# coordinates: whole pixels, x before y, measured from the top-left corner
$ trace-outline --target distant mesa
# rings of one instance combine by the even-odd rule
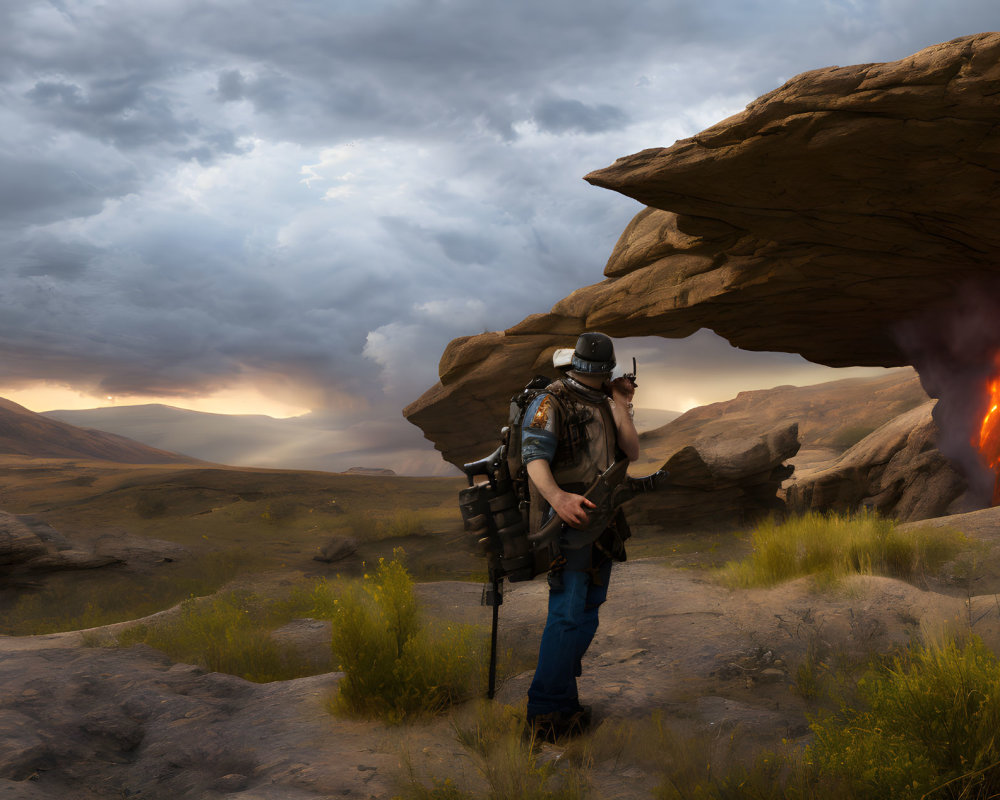
[[[374,476],[395,476],[396,474],[392,469],[371,467],[363,467],[357,466],[347,469],[345,474],[352,474]]]
[[[0,453],[19,455],[36,458],[78,458],[134,464],[192,463],[198,460],[187,456],[151,447],[119,435],[76,426],[38,414],[8,400],[0,398]]]

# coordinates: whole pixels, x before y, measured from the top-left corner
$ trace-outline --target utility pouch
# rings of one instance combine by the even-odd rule
[[[459,503],[465,529],[475,540],[476,546],[498,562],[502,575],[513,582],[531,579],[534,575],[535,557],[527,539],[527,525],[512,483],[500,482],[496,487],[488,483],[478,484],[460,491]]]

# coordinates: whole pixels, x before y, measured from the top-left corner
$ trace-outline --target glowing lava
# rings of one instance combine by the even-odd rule
[[[988,409],[981,423],[977,446],[988,466],[998,476],[994,486],[993,498],[992,502],[994,506],[1000,505],[1000,376],[990,381],[988,385],[989,393]]]

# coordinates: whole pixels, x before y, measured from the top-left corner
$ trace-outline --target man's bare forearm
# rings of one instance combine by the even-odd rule
[[[630,461],[636,461],[639,456],[639,441],[638,434],[631,416],[623,404],[614,404],[613,413],[617,430],[617,440],[620,447]]]
[[[535,459],[528,462],[526,466],[529,477],[534,485],[557,514],[566,523],[575,527],[585,526],[587,522],[587,509],[595,507],[593,503],[580,495],[567,492],[560,488],[553,477],[549,463],[543,459]]]
[[[631,412],[631,403],[635,390],[633,386],[622,379],[619,379],[611,384],[612,397],[610,404],[614,421],[616,425],[618,445],[630,461],[636,461],[639,456],[639,440]]]

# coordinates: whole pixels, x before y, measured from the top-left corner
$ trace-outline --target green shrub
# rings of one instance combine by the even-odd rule
[[[778,752],[763,752],[749,763],[714,771],[704,764],[679,777],[676,769],[671,769],[656,795],[661,800],[770,800],[777,797],[816,800],[984,800],[1000,796],[1000,664],[976,636],[961,646],[953,641],[931,646],[913,645],[907,653],[870,669],[858,685],[856,699],[845,704],[839,713],[827,713],[811,721],[813,740],[805,749],[784,748]]]
[[[768,586],[803,575],[813,575],[825,580],[834,580],[851,573],[876,574],[907,578],[922,571],[935,571],[969,543],[961,533],[943,528],[924,528],[903,533],[898,530],[895,522],[868,510],[855,514],[845,515],[810,513],[779,523],[771,519],[757,526],[751,533],[753,551],[748,558],[740,562],[730,562],[722,571],[722,578],[732,585],[741,587]]]
[[[269,608],[269,615],[273,622],[278,625],[295,618],[307,618],[323,620],[332,620],[336,614],[339,591],[331,581],[321,578],[306,586],[296,585],[286,598],[274,601]]]
[[[381,534],[385,537],[401,537],[425,535],[427,531],[423,514],[409,509],[402,509],[396,511],[392,517],[384,523]]]
[[[1000,796],[1000,662],[975,635],[961,646],[953,641],[932,647],[913,646],[905,656],[894,659],[891,665],[871,672],[859,682],[859,693],[866,706],[822,718],[811,725],[816,738],[807,755],[819,772],[852,784],[857,797],[884,798],[983,798]]]
[[[366,576],[362,585],[348,586],[336,602],[332,642],[333,653],[344,673],[333,708],[360,715],[378,717],[394,722],[418,714],[435,713],[468,696],[481,677],[485,658],[485,636],[473,626],[427,627],[419,619],[411,578],[400,561],[402,551],[397,549],[391,562],[380,559],[376,573]]]
[[[264,682],[294,678],[309,673],[300,658],[271,639],[269,629],[264,623],[268,612],[267,605],[256,595],[246,592],[231,592],[201,600],[192,598],[183,603],[179,618],[162,623],[136,626],[119,634],[118,643],[124,646],[143,642],[166,653],[175,661],[196,664],[207,670],[237,675],[251,681]]]
[[[427,533],[428,513],[406,509],[398,509],[389,516],[382,514],[373,514],[367,511],[361,512],[354,511],[348,512],[339,520],[339,526],[345,529],[356,538],[366,541],[373,541],[382,539],[423,535]]]

